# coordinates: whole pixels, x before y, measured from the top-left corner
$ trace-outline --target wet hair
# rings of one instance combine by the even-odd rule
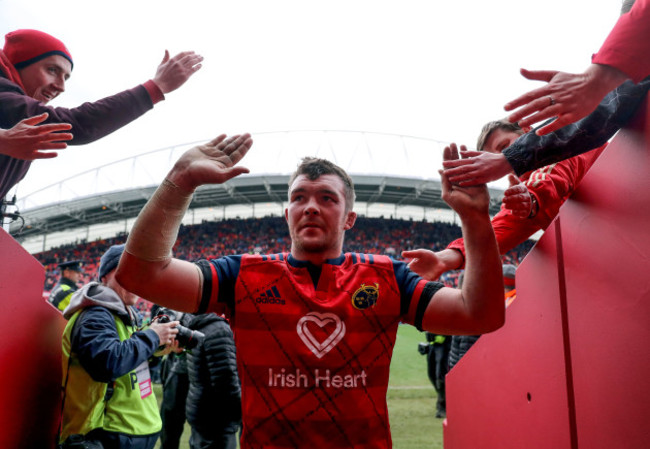
[[[516,123],[511,123],[505,119],[499,119],[501,120],[491,121],[484,125],[478,137],[476,147],[478,151],[483,151],[483,148],[491,134],[496,130],[500,129],[506,131],[514,132],[518,134],[524,134],[523,129]]]
[[[313,181],[324,175],[332,174],[337,176],[343,181],[345,192],[346,211],[352,210],[355,198],[355,192],[353,183],[350,177],[346,171],[337,165],[327,160],[313,157],[304,157],[296,170],[291,176],[289,180],[289,188],[298,176],[305,175],[309,180]]]

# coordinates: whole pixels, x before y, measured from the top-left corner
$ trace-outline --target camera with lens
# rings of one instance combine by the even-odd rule
[[[418,342],[418,351],[421,355],[425,355],[428,354],[429,350],[429,343],[424,342],[420,342],[419,344]]]
[[[180,324],[179,324],[174,328],[179,331],[175,338],[178,342],[180,347],[189,350],[193,349],[199,345],[203,340],[205,336],[202,332],[190,329]],[[180,321],[182,314],[167,308],[160,308],[152,319],[161,323],[168,323],[172,321]]]

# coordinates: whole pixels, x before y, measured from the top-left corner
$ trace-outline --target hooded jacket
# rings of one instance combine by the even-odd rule
[[[85,434],[98,428],[111,432],[136,436],[150,436],[160,431],[161,423],[156,400],[152,390],[147,361],[159,346],[159,338],[153,330],[138,331],[139,317],[134,309],[126,306],[114,290],[98,283],[90,283],[75,292],[68,307],[64,311],[64,317],[69,320],[63,335],[63,387],[65,391],[62,439],[73,433]]]

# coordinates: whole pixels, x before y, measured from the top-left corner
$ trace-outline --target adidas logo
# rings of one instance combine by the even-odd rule
[[[265,304],[285,305],[285,300],[281,298],[280,292],[278,290],[276,286],[273,286],[265,292],[261,293],[259,297],[255,299],[256,303]]]

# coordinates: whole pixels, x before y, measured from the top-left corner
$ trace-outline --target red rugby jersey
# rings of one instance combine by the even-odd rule
[[[423,312],[430,299],[443,284],[427,282],[408,269],[405,264],[383,256],[349,253],[326,263],[320,268],[283,254],[258,256],[246,255],[199,262],[205,278],[203,303],[208,306],[208,311],[225,312],[230,316],[236,342],[239,373],[242,386],[242,407],[243,423],[242,448],[388,448],[392,446],[386,401],[390,362],[398,325],[402,321],[420,326]]]

